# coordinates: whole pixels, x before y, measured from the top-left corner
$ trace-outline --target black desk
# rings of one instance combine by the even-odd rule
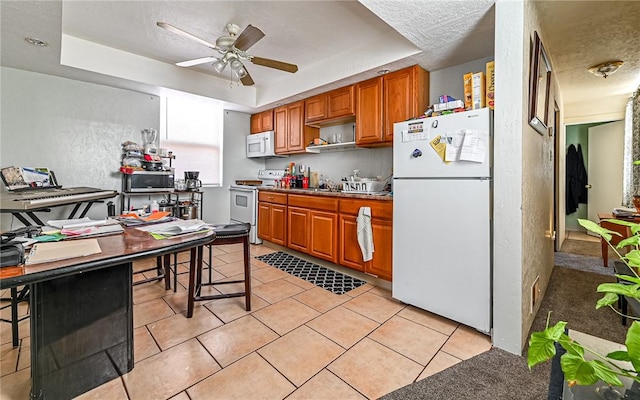
[[[134,368],[133,348],[132,264],[135,259],[163,256],[164,263],[168,266],[170,254],[186,250],[191,252],[190,261],[195,269],[196,262],[201,262],[202,246],[215,239],[215,233],[209,232],[162,240],[154,240],[148,233],[126,227],[124,234],[96,238],[103,252],[93,255],[43,264],[14,266],[0,268],[0,289],[29,285],[31,293],[31,399],[53,399],[72,398],[130,371]],[[165,284],[169,285],[169,276],[165,273]]]

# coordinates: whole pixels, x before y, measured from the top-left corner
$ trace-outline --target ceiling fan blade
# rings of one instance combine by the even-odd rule
[[[215,61],[219,59],[218,58],[211,56],[210,57],[206,57],[190,60],[175,63],[176,66],[184,67],[188,67]]]
[[[298,71],[297,65],[292,64],[274,60],[265,58],[252,56],[249,60],[254,64],[271,68],[282,70],[287,72],[294,73]]]
[[[234,45],[238,50],[245,51],[248,49],[266,35],[258,28],[251,25],[248,25],[238,37],[235,41]]]
[[[174,33],[197,42],[213,49],[217,49],[216,45],[206,41],[200,38],[182,30],[170,24],[163,22],[157,22],[157,26],[158,26],[167,30]]]
[[[239,80],[242,82],[243,86],[250,86],[254,85],[254,82],[248,71],[247,71],[245,67],[246,75],[242,78]]]

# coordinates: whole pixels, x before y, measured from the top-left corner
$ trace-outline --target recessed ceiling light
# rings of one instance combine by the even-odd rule
[[[588,71],[597,76],[605,78],[610,75],[617,71],[622,65],[624,61],[609,61],[590,67]]]
[[[25,37],[25,40],[29,43],[36,46],[43,47],[48,46],[48,43],[45,41],[35,38],[29,37]]]
[[[390,71],[391,70],[385,68],[383,69],[382,69],[377,72],[379,75],[383,75],[389,73]]]

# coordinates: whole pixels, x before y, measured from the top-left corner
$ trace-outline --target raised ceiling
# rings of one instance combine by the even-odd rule
[[[166,88],[187,91],[219,99],[229,108],[252,112],[370,77],[382,68],[396,69],[417,63],[428,70],[434,71],[493,55],[494,31],[494,0],[454,1],[444,0],[410,1],[371,0],[349,1],[6,1],[1,4],[2,65],[17,68],[160,94]],[[617,112],[640,81],[639,54],[633,40],[639,36],[640,2],[556,1],[536,1],[545,43],[558,77],[567,118],[582,118],[583,114]],[[223,34],[225,25],[231,21],[243,29],[248,23],[258,27],[267,35],[250,49],[249,54],[297,64],[300,70],[293,74],[249,64],[247,68],[257,84],[253,87],[230,85],[228,71],[218,76],[208,64],[188,69],[173,66],[174,62],[214,55],[211,49],[156,27],[156,21],[165,21],[209,41]],[[585,68],[610,57],[626,61],[621,70],[605,80],[588,74]],[[45,49],[31,46],[24,41],[25,36],[37,37],[50,43]]]

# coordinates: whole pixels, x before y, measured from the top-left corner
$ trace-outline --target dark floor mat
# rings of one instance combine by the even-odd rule
[[[277,252],[255,257],[255,258],[290,274],[337,294],[341,295],[366,283],[366,282],[343,274],[283,252]]]

